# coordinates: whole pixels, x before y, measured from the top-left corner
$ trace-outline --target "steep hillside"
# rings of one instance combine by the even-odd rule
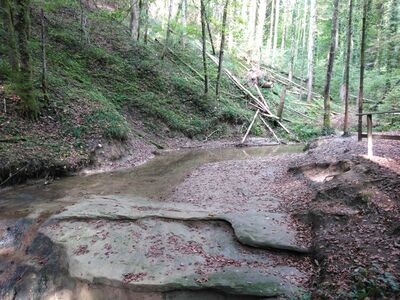
[[[12,87],[7,80],[11,74],[3,56],[0,64],[2,72],[1,96],[7,107],[7,114],[2,110],[0,117],[1,131],[0,156],[0,183],[13,174],[20,173],[9,181],[22,179],[25,173],[27,177],[59,174],[65,171],[78,169],[93,162],[95,150],[108,142],[131,145],[130,140],[138,138],[159,146],[175,138],[205,139],[231,136],[241,128],[235,126],[250,122],[252,112],[246,109],[246,101],[234,95],[239,91],[225,78],[222,82],[222,94],[218,102],[212,92],[208,98],[203,96],[203,84],[198,75],[184,64],[189,62],[193,68],[201,71],[202,61],[199,51],[193,48],[174,47],[176,56],[170,53],[161,61],[163,46],[153,39],[147,44],[132,45],[127,30],[122,23],[115,18],[112,11],[98,10],[87,11],[90,27],[88,44],[82,40],[79,8],[63,7],[49,4],[46,15],[47,27],[47,51],[49,104],[43,106],[38,122],[31,122],[21,118],[17,113],[18,99],[12,92]],[[32,19],[34,79],[40,78],[40,24],[39,11],[33,8]],[[215,66],[210,61],[211,87],[215,81],[216,73]],[[146,134],[152,136],[147,140]]]

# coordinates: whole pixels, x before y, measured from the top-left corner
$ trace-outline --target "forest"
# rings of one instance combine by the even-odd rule
[[[0,0],[0,299],[238,299],[396,299],[400,297],[400,133],[400,0]]]

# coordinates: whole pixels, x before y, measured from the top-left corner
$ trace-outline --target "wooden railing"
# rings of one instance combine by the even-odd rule
[[[362,131],[362,127],[360,125],[358,128],[358,139],[360,142],[363,138],[367,138],[368,142],[368,156],[373,156],[374,154],[373,145],[373,141],[374,139],[379,140],[396,140],[400,141],[400,135],[378,134],[373,134],[372,131],[372,127],[373,125],[372,120],[372,116],[375,115],[383,115],[396,114],[394,115],[400,114],[400,110],[392,110],[394,111],[374,112],[368,112],[356,115],[360,117],[367,116],[367,133],[363,133]]]
[[[395,114],[400,114],[400,111],[388,111],[386,112],[369,112],[358,114],[356,115],[360,117],[366,116],[367,118],[367,133],[362,133],[362,129],[360,126],[358,129],[358,138],[360,142],[363,138],[367,138],[368,144],[368,156],[373,156],[373,139],[381,139],[396,140],[400,140],[400,135],[375,134],[372,133],[373,123],[372,115]]]

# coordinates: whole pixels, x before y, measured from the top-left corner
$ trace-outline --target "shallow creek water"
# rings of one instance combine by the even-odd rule
[[[123,195],[140,196],[156,200],[167,195],[191,173],[196,168],[207,163],[232,160],[241,160],[291,153],[302,152],[303,145],[285,145],[283,146],[271,146],[240,148],[231,147],[225,148],[201,149],[188,149],[165,152],[139,167],[117,171],[84,176],[76,176],[60,179],[48,185],[28,185],[18,186],[8,190],[0,191],[0,218],[8,218],[23,217],[33,214],[50,214],[72,203],[78,202],[80,198],[91,195]]]

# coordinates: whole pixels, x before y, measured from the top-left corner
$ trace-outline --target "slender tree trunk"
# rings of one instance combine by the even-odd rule
[[[295,47],[294,64],[293,69],[295,69],[295,66],[297,62],[298,58],[299,47],[302,36],[302,32],[304,27],[303,19],[301,17],[300,1],[296,1],[295,7],[296,11],[296,19],[292,21],[294,22],[292,24],[296,26],[295,35],[295,43],[296,43]],[[306,13],[307,7],[308,6],[304,7],[305,12],[303,13]],[[301,72],[300,75],[302,75]]]
[[[20,70],[18,78],[18,93],[21,98],[21,110],[24,115],[32,119],[36,119],[39,113],[39,104],[33,90],[31,58],[29,47],[30,25],[30,0],[16,0],[17,8],[17,21],[15,26],[18,38],[18,46],[20,61]]]
[[[260,0],[254,0],[252,1],[252,5],[250,8],[250,15],[249,17],[250,21],[249,25],[248,46],[250,47],[249,52],[249,60],[253,60],[255,56],[255,53],[257,53],[257,45],[256,34],[258,23],[259,4]]]
[[[307,90],[307,101],[311,103],[313,90],[314,74],[314,54],[315,48],[316,30],[317,32],[316,23],[317,13],[316,0],[311,0],[310,5],[310,16],[309,25],[308,48],[308,63]]]
[[[201,18],[202,38],[202,54],[203,58],[204,78],[204,94],[207,95],[209,87],[208,86],[208,77],[207,64],[206,35],[206,22],[205,7],[204,0],[200,0],[201,2]]]
[[[331,131],[331,117],[330,119],[331,112],[331,108],[330,87],[335,56],[335,50],[337,33],[337,20],[338,14],[339,0],[334,0],[334,4],[332,21],[331,40],[330,50],[329,54],[327,71],[326,80],[324,91],[324,115],[323,130],[325,134],[329,134]]]
[[[148,42],[148,37],[149,19],[149,0],[144,0],[144,15],[145,13],[144,20],[144,35],[143,39],[145,44],[149,43]]]
[[[282,52],[283,51],[285,50],[286,39],[287,31],[288,26],[290,26],[290,22],[288,22],[289,18],[289,9],[290,11],[289,5],[291,4],[286,1],[286,4],[284,0],[282,0],[282,7],[284,11],[284,15],[283,16],[285,20],[285,22],[283,22],[283,26],[281,42],[280,48]]]
[[[80,37],[82,45],[83,44],[88,44],[90,43],[89,38],[89,34],[87,28],[87,17],[85,13],[85,9],[84,5],[83,0],[79,0],[80,6],[81,13],[80,16],[81,33],[81,37]]]
[[[187,5],[186,0],[182,0],[181,7],[182,12],[181,16],[182,30],[180,41],[182,47],[185,47],[186,43],[186,36],[187,18]]]
[[[215,55],[216,55],[216,52],[213,39],[212,33],[209,20],[207,12],[205,10],[205,19],[208,33],[209,37],[212,50],[212,54]]]
[[[287,91],[287,86],[284,86],[280,97],[279,105],[277,113],[277,116],[281,122],[282,118],[284,107],[285,99]]]
[[[229,2],[229,0],[226,0],[224,8],[222,25],[221,38],[221,42],[219,54],[219,61],[217,78],[216,85],[216,92],[217,98],[219,95],[220,83],[221,79],[223,62],[224,57],[226,29],[227,17]]]
[[[274,65],[274,60],[276,52],[278,39],[279,20],[280,16],[280,1],[282,0],[276,0],[275,20],[274,29],[274,35],[272,51],[272,65]]]
[[[275,4],[275,0],[272,0],[270,13],[269,36],[267,42],[267,49],[268,53],[267,58],[272,60],[272,45],[274,29],[274,20]]]
[[[46,44],[45,17],[43,7],[41,10],[41,57],[42,67],[41,82],[41,86],[43,97],[46,103],[50,102],[49,101],[49,100],[47,92],[47,71],[46,50]]]
[[[308,21],[309,2],[308,0],[304,0],[304,8],[303,12],[304,12],[302,20],[302,25],[301,42],[302,46],[301,51],[301,70],[303,70],[302,75],[306,78],[308,78],[308,71],[309,71],[305,66],[306,59],[305,58],[305,53],[307,46],[306,46],[308,41],[307,36],[307,29],[309,28]]]
[[[296,50],[296,44],[295,39],[296,31],[293,25],[293,24],[289,27],[291,32],[290,34],[291,36],[291,47],[289,64],[288,73],[288,80],[290,83],[293,79],[294,63],[294,58]],[[285,100],[286,95],[288,86],[285,86],[280,97],[280,101],[277,114],[277,118],[278,116],[281,122],[282,119],[283,111],[284,110]],[[293,10],[291,17],[292,20],[294,20],[294,12]]]
[[[7,47],[8,57],[9,62],[13,72],[12,76],[16,76],[19,69],[17,46],[16,36],[14,28],[12,11],[11,9],[9,0],[1,0],[1,7],[3,12],[2,14],[5,33],[5,39]]]
[[[398,47],[398,42],[396,41],[396,37],[398,34],[399,12],[398,3],[399,0],[391,0],[389,5],[388,21],[387,40],[387,51],[386,68],[388,74],[392,73],[398,66],[400,62],[400,57],[399,59],[400,54],[397,49]],[[391,76],[387,76],[387,90],[391,89]]]
[[[227,41],[228,49],[228,51],[232,51],[232,50],[234,47],[234,31],[236,28],[236,22],[235,24],[236,17],[238,14],[239,13],[238,10],[237,0],[233,0],[233,14],[229,14],[228,23],[229,24]]]
[[[137,0],[139,1],[138,10],[138,20],[137,37],[137,41],[140,41],[142,25],[143,25],[143,1],[146,1],[144,0]]]
[[[131,40],[134,44],[138,41],[139,33],[138,34],[139,26],[139,0],[132,0],[131,5],[131,9],[130,28]]]
[[[347,37],[347,43],[346,58],[344,80],[345,85],[344,96],[345,107],[343,135],[348,137],[349,133],[348,125],[349,119],[349,77],[350,63],[351,53],[352,31],[352,20],[353,4],[353,0],[349,0],[349,6],[348,4],[349,12],[348,20]]]
[[[173,6],[173,0],[170,0],[169,2],[168,19],[166,35],[165,41],[165,45],[162,56],[161,58],[164,59],[168,51],[169,44],[170,40],[171,30],[172,10]]]
[[[364,84],[365,57],[365,47],[367,23],[367,16],[369,4],[369,0],[364,0],[363,9],[362,25],[361,40],[360,66],[360,72],[358,100],[358,113],[361,114],[363,113]],[[359,116],[358,121],[358,141],[362,141],[362,116]]]
[[[378,70],[379,73],[381,73],[381,58],[382,48],[382,39],[383,19],[383,11],[384,5],[382,4],[380,4],[378,10],[378,25],[377,32],[378,30],[377,37],[377,51],[376,55],[375,66]]]
[[[261,56],[264,37],[264,29],[266,12],[267,4],[267,0],[260,0],[258,11],[257,25],[255,37],[255,48],[258,60],[261,64]]]

